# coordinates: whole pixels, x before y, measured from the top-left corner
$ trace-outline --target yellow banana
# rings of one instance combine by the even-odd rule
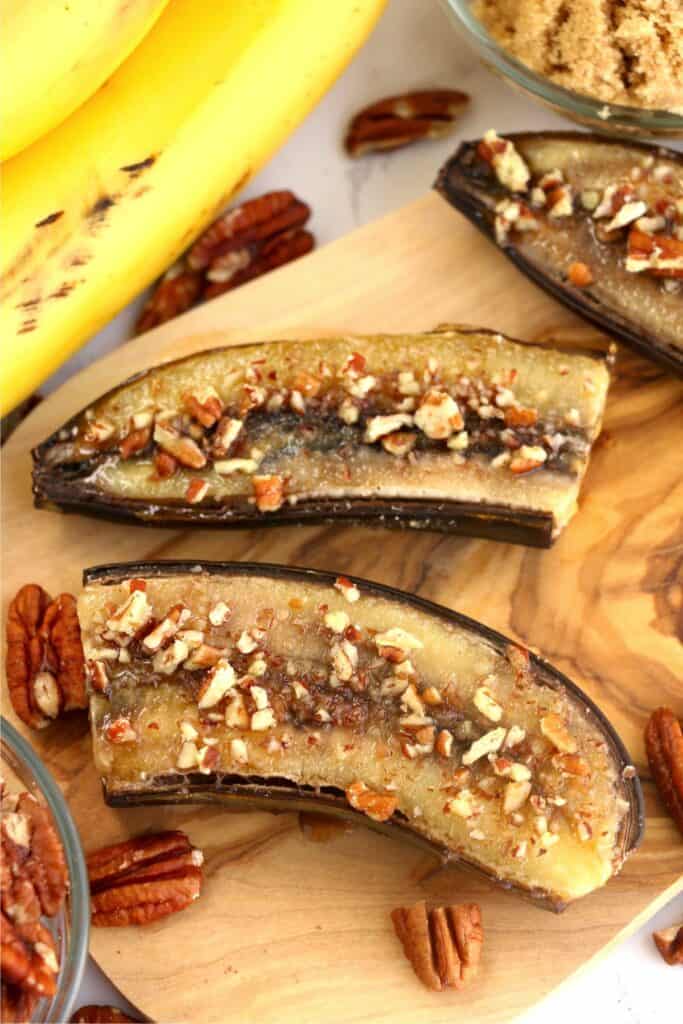
[[[0,314],[4,378],[0,411],[6,412],[31,391],[75,349],[166,268],[287,137],[343,69],[374,26],[387,0],[179,0],[173,0],[146,38],[99,92],[57,129],[6,164],[3,170],[4,204]]]
[[[157,19],[169,0],[70,0],[5,0],[0,6],[0,30],[3,46],[1,79],[3,99],[0,127],[0,161],[9,158],[58,125],[95,92],[137,45]]]

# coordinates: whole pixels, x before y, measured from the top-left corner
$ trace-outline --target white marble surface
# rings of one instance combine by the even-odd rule
[[[425,143],[396,154],[350,162],[344,155],[339,141],[348,118],[367,102],[391,93],[419,87],[453,86],[471,93],[471,110],[463,117],[458,135],[473,138],[492,125],[503,131],[563,126],[564,121],[530,103],[485,70],[450,26],[438,0],[393,0],[371,40],[318,108],[246,190],[245,197],[276,188],[291,187],[313,207],[312,227],[319,246],[417,197],[430,187],[439,164],[453,148],[453,140]],[[679,897],[596,966],[590,966],[521,1019],[527,1024],[573,1024],[581,1018],[618,1024],[665,1024],[680,1015],[681,971],[666,967],[655,953],[650,936],[653,927],[662,927],[683,920],[683,897]],[[51,389],[81,367],[128,338],[139,301],[126,310],[61,369],[43,390]],[[126,1006],[94,964],[89,966],[79,1003],[98,1002]],[[539,972],[543,971],[543,950],[539,950]]]

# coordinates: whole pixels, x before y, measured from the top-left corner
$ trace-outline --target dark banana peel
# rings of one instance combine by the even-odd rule
[[[502,183],[492,164],[482,156],[482,139],[463,143],[441,170],[434,188],[488,237],[494,241],[519,270],[563,304],[616,339],[680,377],[683,370],[683,259],[666,280],[663,272],[634,272],[626,269],[626,260],[636,235],[629,236],[634,221],[612,231],[605,231],[615,211],[596,214],[595,202],[600,202],[611,185],[628,189],[627,199],[640,200],[649,208],[642,213],[655,237],[674,236],[661,243],[683,255],[681,228],[683,221],[683,156],[679,152],[662,147],[575,132],[542,132],[505,135],[531,172],[527,186],[514,191]],[[534,206],[531,192],[540,177],[559,169],[573,196],[573,210],[569,216],[549,216],[549,204]],[[521,200],[538,222],[538,230],[496,230],[496,206],[504,200]],[[573,263],[589,267],[593,281],[587,285],[573,283],[569,269]],[[658,225],[654,219],[663,211],[668,212]],[[585,207],[581,196],[587,196],[590,209]],[[616,193],[614,205],[624,200]]]
[[[420,335],[337,338],[306,342],[267,342],[211,350],[151,369],[125,382],[76,415],[34,451],[33,487],[36,505],[155,525],[236,526],[358,521],[450,531],[548,547],[573,515],[592,444],[599,433],[609,377],[604,353],[569,351],[517,342],[487,330],[445,327]]]
[[[339,815],[418,843],[447,862],[471,867],[500,884],[558,910],[608,881],[639,843],[643,829],[642,792],[626,750],[608,720],[581,690],[545,661],[474,620],[420,598],[377,584],[316,571],[246,563],[161,562],[101,566],[86,571],[78,609],[87,663],[95,760],[107,802],[113,806],[214,801],[229,809],[310,810]]]

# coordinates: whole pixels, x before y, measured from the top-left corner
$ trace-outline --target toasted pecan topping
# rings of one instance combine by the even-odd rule
[[[346,788],[346,797],[349,804],[356,810],[360,811],[376,821],[381,822],[386,821],[392,816],[398,805],[397,799],[393,794],[376,792],[370,789],[360,781],[356,781]]]

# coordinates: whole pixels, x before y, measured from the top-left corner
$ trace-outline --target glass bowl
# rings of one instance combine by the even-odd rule
[[[0,721],[1,772],[11,789],[20,788],[29,792],[48,808],[63,847],[68,869],[69,888],[64,905],[55,917],[43,920],[55,939],[60,966],[56,993],[51,1000],[41,999],[31,1020],[35,1022],[62,1022],[70,1019],[87,957],[90,915],[88,875],[78,834],[63,796],[52,777],[30,746],[3,717]]]
[[[602,133],[647,137],[660,136],[683,138],[683,116],[665,110],[653,110],[606,103],[561,87],[546,77],[537,74],[514,58],[494,41],[484,26],[473,13],[471,0],[441,0],[463,35],[488,67],[527,95],[558,113]]]

